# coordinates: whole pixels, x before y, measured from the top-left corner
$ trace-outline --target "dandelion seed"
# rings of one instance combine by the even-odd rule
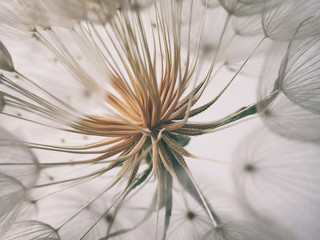
[[[283,57],[281,66],[278,74],[274,76],[275,82],[265,78],[274,77],[270,76],[264,77],[260,84],[261,97],[274,92],[272,98],[276,98],[270,105],[262,101],[259,107],[262,110],[265,122],[269,125],[272,130],[286,136],[309,141],[319,141],[319,135],[316,129],[319,128],[318,123],[319,118],[318,109],[318,86],[317,75],[319,74],[318,59],[319,50],[318,47],[319,43],[317,38],[306,38],[302,40],[298,38],[299,33],[304,30],[299,27],[296,33],[297,35],[292,38],[286,53]],[[299,128],[304,128],[304,131],[298,131]],[[265,115],[266,111],[271,114]],[[284,131],[280,130],[285,126]]]
[[[209,232],[204,236],[203,240],[263,240],[272,239],[277,240],[296,239],[285,231],[280,228],[280,230],[274,225],[267,222],[256,223],[242,222],[232,222],[224,224],[217,227]]]
[[[0,41],[0,69],[1,69],[12,72],[13,70],[14,72],[14,68],[10,53],[8,51],[2,43]]]
[[[319,113],[319,102],[318,98],[319,94],[319,84],[318,79],[320,66],[319,68],[318,64],[319,62],[318,55],[320,51],[319,45],[320,47],[319,39],[318,38],[314,39],[308,39],[298,44],[296,40],[292,41],[288,50],[286,58],[284,60],[283,64],[279,78],[279,87],[290,100],[294,102],[298,105],[312,112]]]
[[[1,228],[0,235],[6,232],[14,222],[18,216],[20,209],[22,206],[23,202],[26,198],[26,190],[20,182],[13,178],[4,174],[0,173],[0,182],[2,191],[0,196],[1,206],[0,210],[1,214]]]
[[[0,127],[0,144],[1,142],[0,151],[0,160],[1,168],[0,172],[17,180],[27,188],[32,188],[34,185],[38,177],[40,169],[39,170],[38,162],[36,158],[29,148],[28,148],[12,136],[4,129]]]
[[[261,127],[258,134],[251,135],[247,138],[246,143],[239,148],[234,165],[235,180],[237,183],[242,196],[248,204],[248,207],[254,209],[253,213],[263,215],[275,220],[283,225],[288,229],[292,229],[292,233],[301,238],[312,239],[317,235],[317,219],[320,213],[317,205],[320,198],[319,188],[317,187],[320,180],[317,174],[320,165],[319,161],[319,150],[318,145],[310,143],[305,143],[280,137],[269,131]],[[304,215],[303,212],[308,213],[302,224],[299,218]]]
[[[289,1],[278,7],[265,12],[262,16],[262,23],[264,31],[266,36],[277,41],[286,41],[290,40],[294,35],[298,38],[304,38],[319,34],[313,26],[317,25],[320,19],[318,14],[320,3],[317,1],[309,0],[311,1],[301,1]],[[300,29],[299,33],[295,35],[295,33],[300,24],[304,25]],[[276,1],[266,1],[267,9],[271,3]]]
[[[40,222],[34,221],[26,221],[24,222],[18,222],[13,225],[10,229],[10,231],[5,234],[2,239],[6,240],[21,239],[31,239],[40,240],[44,239],[49,240],[60,240],[59,236],[52,227],[46,224]]]

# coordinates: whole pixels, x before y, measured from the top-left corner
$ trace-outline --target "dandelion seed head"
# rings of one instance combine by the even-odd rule
[[[0,119],[5,129],[0,128],[0,211],[1,234],[7,239],[94,239],[136,239],[141,237],[150,239],[275,240],[295,239],[287,229],[299,238],[307,228],[307,240],[316,240],[318,209],[317,147],[319,142],[318,73],[318,0],[275,1],[271,0],[176,0],[35,0],[29,1],[3,0],[0,9],[0,31],[5,34],[0,45]],[[209,187],[199,187],[196,171],[211,183]],[[254,124],[263,122],[273,133],[253,129]],[[192,143],[210,151],[210,158],[203,157],[200,148],[189,146],[192,137]],[[232,156],[233,140],[239,138],[242,144]],[[224,190],[211,195],[207,189],[218,186]],[[239,136],[248,131],[253,131],[252,138],[244,139]],[[217,158],[219,150],[228,152],[227,157]],[[213,140],[201,142],[201,136],[209,135]],[[253,97],[256,84],[258,97]],[[218,200],[228,195],[227,200]]]

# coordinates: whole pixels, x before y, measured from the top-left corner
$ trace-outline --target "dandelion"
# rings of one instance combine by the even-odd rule
[[[182,236],[186,239],[230,240],[249,239],[255,240],[316,239],[318,228],[315,222],[319,212],[318,184],[319,103],[319,14],[320,2],[316,0],[301,1],[245,0],[55,0],[2,0],[0,11],[0,30],[3,34],[0,44],[0,120],[2,125],[0,129],[0,204],[0,239],[175,239]],[[214,143],[209,143],[210,158],[190,147],[199,135],[217,136],[226,131],[233,131],[231,138],[241,136],[250,129],[255,133],[231,156],[221,159],[215,155]],[[192,166],[196,164],[198,169],[209,162],[207,181],[215,188],[221,187],[233,194],[209,194],[209,190],[201,188]],[[237,210],[225,212],[218,204],[222,197],[229,196],[227,202],[234,202]],[[267,127],[254,131],[254,127],[259,121]],[[215,181],[212,173],[228,169],[225,174],[217,174]],[[182,225],[190,224],[187,232]],[[242,134],[235,133],[240,127]]]

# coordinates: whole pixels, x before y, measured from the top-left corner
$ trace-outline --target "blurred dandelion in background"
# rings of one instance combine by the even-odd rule
[[[0,122],[0,239],[99,239],[270,240],[317,240],[320,233],[320,179],[319,175],[320,165],[320,1],[315,0],[29,0],[0,0]]]

